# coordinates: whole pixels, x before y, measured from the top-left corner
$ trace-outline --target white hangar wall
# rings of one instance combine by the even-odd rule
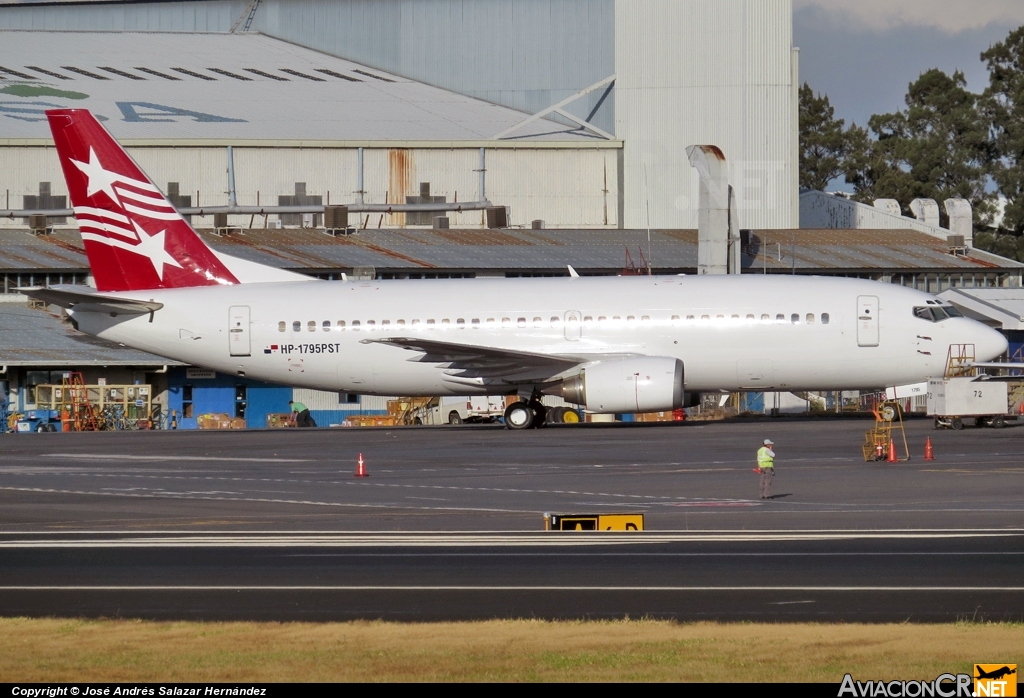
[[[790,0],[717,0],[710,2],[667,0],[618,0],[616,7],[616,136],[624,142],[625,227],[647,226],[643,203],[650,199],[652,227],[696,228],[697,220],[698,175],[689,165],[684,148],[694,143],[719,145],[729,162],[730,181],[736,191],[739,222],[741,228],[782,228],[799,227],[797,76],[796,52],[792,48],[792,9]]]
[[[486,195],[494,204],[509,206],[512,225],[528,227],[534,219],[544,220],[549,227],[580,228],[618,227],[618,147],[584,143],[585,147],[501,147],[486,149]],[[306,193],[338,205],[355,202],[358,189],[358,147],[295,148],[297,147],[233,147],[238,204],[277,204],[279,195],[294,195],[296,182],[305,183]],[[364,200],[368,203],[396,202],[420,193],[420,182],[429,182],[432,196],[444,196],[447,201],[476,201],[479,196],[479,147],[365,147],[364,152]],[[227,148],[183,146],[170,147],[128,146],[127,151],[165,192],[169,182],[178,182],[180,195],[191,197],[191,206],[227,205]],[[49,182],[53,196],[67,196],[67,188],[53,147],[0,147],[0,206],[22,209],[25,195],[38,195],[40,182]],[[451,227],[483,227],[482,211],[448,213]],[[368,226],[405,226],[404,214],[371,214]],[[25,228],[22,220],[0,219],[0,228]],[[193,222],[200,227],[212,225],[212,217],[196,217]],[[249,225],[249,216],[232,217],[231,225]]]

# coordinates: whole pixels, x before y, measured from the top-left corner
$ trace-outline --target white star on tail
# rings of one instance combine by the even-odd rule
[[[151,236],[134,221],[132,221],[134,227],[138,234],[140,242],[132,248],[133,252],[149,258],[159,278],[163,282],[164,265],[168,264],[178,268],[182,268],[179,262],[165,250],[165,229]]]
[[[89,161],[86,163],[69,158],[71,163],[75,165],[88,179],[87,190],[87,196],[91,196],[100,191],[105,192],[119,207],[121,203],[113,186],[115,182],[123,178],[121,174],[104,169],[97,156],[94,149],[90,146]]]

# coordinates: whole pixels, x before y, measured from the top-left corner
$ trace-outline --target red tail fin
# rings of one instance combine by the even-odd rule
[[[63,109],[46,112],[96,285],[99,291],[114,291],[201,286],[238,283],[237,279],[218,259],[148,177],[88,110]]]

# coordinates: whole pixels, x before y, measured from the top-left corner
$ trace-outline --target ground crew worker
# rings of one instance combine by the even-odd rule
[[[288,401],[291,408],[290,420],[293,426],[302,427],[315,427],[317,426],[308,409],[303,403],[298,402]]]
[[[757,461],[760,474],[760,499],[769,499],[771,496],[770,492],[772,480],[774,475],[774,460],[775,454],[771,447],[775,444],[769,439],[765,439],[762,446],[757,453]]]

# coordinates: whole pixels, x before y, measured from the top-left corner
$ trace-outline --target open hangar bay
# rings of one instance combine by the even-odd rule
[[[346,618],[445,619],[504,617],[672,617],[684,619],[951,620],[963,619],[1021,620],[1024,596],[1018,573],[1024,552],[1018,428],[932,433],[929,422],[912,419],[907,428],[914,460],[896,465],[865,463],[858,449],[866,421],[767,419],[749,422],[587,426],[512,433],[494,427],[375,430],[73,434],[9,438],[0,478],[0,522],[4,585],[0,613],[179,618],[342,619]],[[644,533],[543,532],[544,513],[643,512],[647,523]],[[752,452],[766,435],[774,438],[780,456],[774,499],[757,500]],[[917,459],[927,434],[934,440],[936,461]],[[359,452],[367,461],[370,478],[352,477]]]

